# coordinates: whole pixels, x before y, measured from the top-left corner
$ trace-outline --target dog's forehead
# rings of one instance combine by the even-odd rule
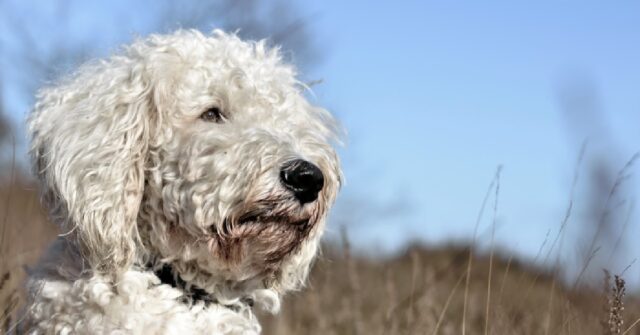
[[[311,116],[304,112],[308,105],[302,86],[293,80],[289,82],[260,77],[253,77],[237,68],[215,69],[216,75],[210,75],[212,70],[204,70],[200,68],[185,72],[177,86],[179,89],[172,92],[182,110],[188,114],[200,114],[206,109],[214,106],[219,108],[228,114],[243,114],[268,113],[273,115],[294,113],[300,116]]]
[[[241,70],[241,68],[211,69],[194,68],[183,73],[175,86],[177,89],[171,92],[181,110],[188,114],[200,114],[206,109],[214,106],[219,108],[228,114],[259,112],[265,112],[281,114],[304,109],[308,103],[301,86],[292,80],[290,82],[274,80],[267,77],[253,76]]]
[[[232,98],[239,95],[246,99],[257,101],[262,99],[272,100],[276,97],[281,100],[287,98],[299,99],[304,86],[296,79],[296,72],[293,66],[282,61],[278,49],[269,49],[261,43],[252,43],[229,37],[221,38],[210,37],[195,43],[188,39],[183,42],[183,47],[174,50],[176,64],[166,64],[165,71],[175,73],[168,77],[174,80],[173,86],[179,89],[173,94],[192,95],[185,98],[194,99],[203,98],[207,95],[223,95]]]
[[[210,36],[197,43],[187,43],[181,53],[183,59],[189,67],[206,75],[206,78],[224,80],[229,84],[242,84],[258,86],[268,86],[274,88],[292,86],[296,85],[296,71],[294,67],[283,60],[279,48],[275,47],[269,47],[265,41],[256,42],[250,41],[243,41],[235,36],[224,35],[220,36]]]
[[[173,102],[166,110],[174,116],[182,119],[175,120],[180,124],[194,120],[211,106],[219,107],[227,113],[231,120],[268,125],[284,130],[291,128],[298,130],[313,128],[322,128],[322,133],[331,133],[324,128],[331,128],[331,117],[326,113],[318,113],[305,97],[303,84],[297,80],[295,67],[284,61],[278,48],[268,47],[267,42],[246,42],[234,35],[211,35],[207,36],[191,32],[184,32],[159,41],[155,46],[156,50],[163,55],[161,63],[152,65],[160,70],[160,77],[155,78],[161,82],[165,79],[171,80],[163,84],[165,97]],[[147,57],[148,60],[155,62],[158,57]]]

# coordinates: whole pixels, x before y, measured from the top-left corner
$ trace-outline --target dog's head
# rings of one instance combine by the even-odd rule
[[[332,145],[337,136],[335,123],[329,113],[308,103],[303,94],[304,86],[296,80],[294,68],[283,63],[277,49],[268,49],[263,42],[251,43],[218,31],[207,37],[195,31],[180,31],[170,35],[155,36],[136,42],[121,54],[100,62],[87,65],[59,85],[43,90],[29,122],[34,163],[44,191],[44,198],[56,220],[69,230],[94,271],[116,273],[151,258],[174,265],[184,280],[194,280],[205,286],[223,282],[258,283],[282,290],[294,288],[303,281],[316,251],[326,216],[339,188],[341,177],[338,159]]]

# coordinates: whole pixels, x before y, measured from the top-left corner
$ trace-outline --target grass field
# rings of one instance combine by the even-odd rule
[[[277,316],[260,315],[266,334],[583,334],[640,334],[640,327],[635,327],[635,323],[640,314],[640,304],[633,298],[624,294],[624,283],[609,277],[607,287],[596,289],[585,286],[569,289],[551,273],[521,263],[507,255],[496,253],[495,257],[471,253],[469,247],[453,246],[434,249],[418,245],[410,247],[403,254],[383,259],[374,259],[351,252],[346,237],[342,243],[325,244],[323,253],[315,265],[307,289],[284,298],[282,313]],[[17,182],[0,189],[1,248],[0,279],[0,305],[2,330],[7,331],[16,319],[23,300],[21,284],[25,276],[25,268],[34,262],[47,244],[55,235],[55,228],[46,221],[32,185],[17,178]]]
[[[337,252],[339,248],[330,248],[316,265],[312,274],[308,289],[285,300],[283,312],[279,316],[266,319],[266,333],[271,334],[613,334],[624,333],[640,314],[640,305],[628,296],[624,297],[624,311],[615,315],[615,298],[611,289],[596,290],[585,287],[570,291],[550,274],[530,268],[511,259],[495,257],[492,266],[492,282],[489,290],[489,257],[473,256],[468,289],[466,284],[469,256],[469,248],[449,247],[436,249],[414,246],[402,255],[387,260],[372,260]],[[627,334],[640,334],[634,327]],[[611,287],[614,280],[609,279]]]

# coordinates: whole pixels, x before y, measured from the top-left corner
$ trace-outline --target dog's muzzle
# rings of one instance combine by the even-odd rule
[[[324,185],[324,176],[321,170],[313,164],[304,160],[299,159],[297,160],[290,161],[283,165],[280,172],[280,178],[281,182],[287,189],[291,191],[294,195],[303,205],[312,202],[316,200]]]

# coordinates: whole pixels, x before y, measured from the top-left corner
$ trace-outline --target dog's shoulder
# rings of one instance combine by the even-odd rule
[[[67,243],[57,241],[36,268],[32,269],[27,286],[29,298],[23,329],[29,333],[49,333],[104,334],[116,332],[130,334],[254,334],[260,333],[260,326],[251,312],[243,313],[218,305],[188,304],[183,301],[183,292],[169,285],[163,284],[153,272],[143,269],[128,270],[116,281],[104,276],[92,275],[78,266],[79,253]]]

